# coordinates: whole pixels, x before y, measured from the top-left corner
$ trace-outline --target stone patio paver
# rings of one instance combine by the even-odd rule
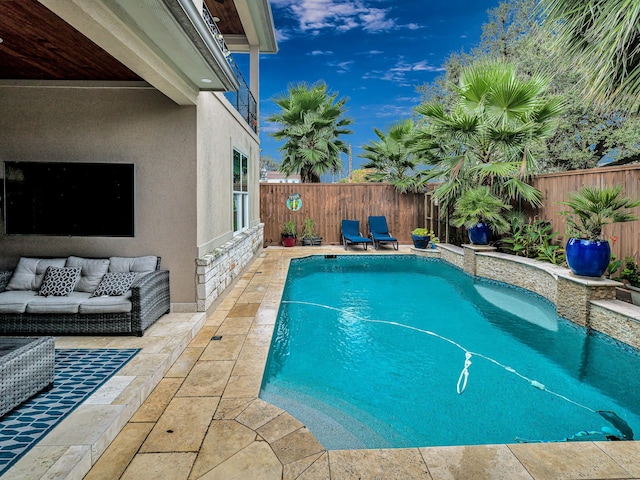
[[[433,480],[491,480],[495,479],[526,480],[533,480],[533,478],[506,445],[488,445],[484,446],[462,446],[421,448],[420,451],[426,463]]]
[[[281,480],[282,476],[282,466],[267,443],[263,441],[255,441],[227,460],[205,474],[197,478],[204,480],[246,480],[250,479],[271,480]]]
[[[219,401],[218,397],[174,397],[169,404],[140,448],[140,453],[163,452],[197,452],[208,429]]]
[[[256,435],[254,431],[234,420],[213,421],[200,449],[195,463],[190,478],[198,478],[216,467],[253,443],[256,439]]]
[[[199,360],[216,360],[220,361],[224,360],[235,361],[237,358],[242,348],[245,339],[245,335],[224,335],[221,339],[217,340],[211,341],[204,351]]]
[[[234,365],[233,361],[213,361],[199,360],[193,367],[191,371],[184,381],[176,396],[183,397],[221,397],[225,389]]]
[[[329,464],[332,479],[349,480],[365,480],[410,479],[431,479],[428,469],[418,449],[404,449],[382,450],[372,449],[370,450],[343,450],[329,451]]]
[[[596,442],[595,445],[606,453],[610,457],[614,460],[635,478],[640,479],[640,442],[636,441],[631,442]]]
[[[634,477],[619,465],[614,459],[606,454],[592,442],[563,442],[559,443],[529,444],[516,444],[508,446],[518,459],[536,480],[565,480],[582,479],[595,480],[618,479],[630,479]]]
[[[144,423],[140,422],[127,424],[99,459],[93,467],[91,471],[85,478],[85,480],[102,480],[112,478],[120,478],[138,451],[141,445],[155,424],[151,422]]]
[[[165,375],[165,377],[174,377],[183,378],[187,376],[204,351],[204,346],[200,347],[193,346],[194,342],[188,346]]]
[[[324,451],[322,446],[306,427],[302,427],[272,442],[271,447],[283,465],[297,461],[301,459]]]
[[[196,454],[192,452],[184,453],[157,453],[137,454],[121,478],[125,480],[160,479],[165,480],[182,480],[187,478]]]
[[[301,480],[330,480],[330,472],[328,460],[328,455],[326,452],[322,452],[285,465],[283,471],[283,480],[292,480],[296,479]]]

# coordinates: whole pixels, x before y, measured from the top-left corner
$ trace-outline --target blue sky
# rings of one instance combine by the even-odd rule
[[[469,50],[479,42],[482,24],[488,20],[487,10],[500,4],[497,0],[270,0],[279,42],[279,53],[261,56],[260,89],[261,143],[263,155],[270,155],[279,162],[281,158],[278,148],[281,144],[267,135],[279,127],[265,120],[280,109],[273,103],[272,97],[286,92],[289,85],[301,82],[313,83],[322,80],[341,97],[348,97],[348,115],[355,120],[351,128],[355,133],[342,138],[352,144],[354,169],[363,164],[358,155],[363,144],[375,139],[373,127],[385,130],[391,125],[412,115],[412,109],[421,101],[415,87],[431,81],[442,73],[442,65],[452,52]],[[345,171],[348,167],[348,158],[345,154],[342,158]]]

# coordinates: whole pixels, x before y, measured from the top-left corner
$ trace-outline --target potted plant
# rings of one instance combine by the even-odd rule
[[[620,277],[625,284],[625,288],[629,290],[631,294],[632,303],[635,305],[640,305],[640,267],[634,258],[630,256],[626,256],[624,263],[624,267],[620,274]]]
[[[294,220],[290,220],[285,222],[282,229],[281,236],[282,245],[285,247],[291,247],[295,246],[296,242],[297,230],[296,222]]]
[[[633,221],[639,218],[628,209],[640,206],[640,200],[634,200],[627,197],[620,197],[623,187],[619,185],[610,187],[600,187],[584,186],[577,191],[568,193],[569,200],[560,203],[569,207],[568,211],[559,212],[565,217],[569,237],[566,246],[566,260],[572,272],[576,275],[591,277],[601,277],[609,265],[611,254],[609,242],[602,238],[603,227],[608,224]]]
[[[315,222],[312,218],[307,218],[303,223],[302,241],[304,246],[317,246],[321,245],[322,237],[317,234],[315,230]]]
[[[413,242],[415,248],[424,249],[428,248],[431,237],[430,232],[425,228],[419,228],[414,229],[411,233]]]
[[[511,205],[505,203],[498,197],[492,194],[488,186],[479,186],[465,191],[460,197],[455,204],[454,211],[451,221],[452,225],[459,227],[463,226],[467,228],[469,240],[472,244],[479,245],[487,245],[491,237],[491,231],[497,234],[506,233],[509,229],[509,224],[506,220],[503,214],[504,211],[511,209]]]

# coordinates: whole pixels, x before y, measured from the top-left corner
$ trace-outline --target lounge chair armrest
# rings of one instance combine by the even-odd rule
[[[8,284],[13,273],[12,271],[0,271],[0,292],[4,291],[6,288]]]

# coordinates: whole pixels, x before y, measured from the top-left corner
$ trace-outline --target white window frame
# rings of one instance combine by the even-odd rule
[[[241,232],[249,227],[249,187],[250,183],[249,164],[249,157],[234,146],[232,154],[232,211],[232,216],[233,230],[234,234]],[[236,160],[240,162],[239,169],[236,169]]]

